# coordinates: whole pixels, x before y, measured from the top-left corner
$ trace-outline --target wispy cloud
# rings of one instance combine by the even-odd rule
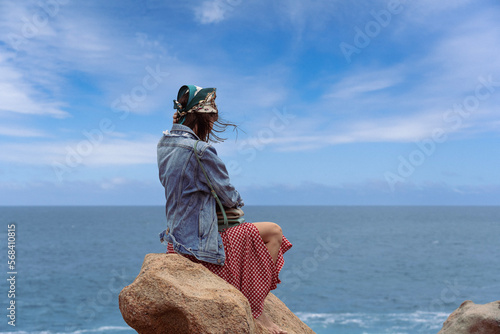
[[[33,8],[27,2],[9,6],[13,11],[0,13],[1,23],[0,40],[4,41],[5,45],[0,46],[0,53],[4,55],[0,57],[0,80],[2,105],[0,110],[31,115],[47,115],[55,117],[65,117],[71,114],[71,108],[66,108],[72,94],[82,94],[82,85],[86,86],[83,93],[89,95],[89,90],[95,92],[91,100],[109,109],[116,99],[137,92],[143,83],[149,66],[154,72],[159,65],[162,73],[167,72],[166,59],[166,48],[145,33],[136,32],[131,37],[117,27],[124,24],[117,18],[101,17],[91,10],[93,5],[80,7],[72,3],[59,8],[58,15],[51,18],[35,35],[19,45],[13,45],[10,35],[22,33],[23,19],[32,17]],[[132,108],[128,108],[131,113],[144,113],[158,108],[164,101],[160,89],[149,89],[146,98]],[[161,87],[166,81],[164,77],[162,82],[153,87]],[[18,47],[17,53],[7,50]]]
[[[227,17],[228,11],[232,10],[232,3],[236,3],[240,1],[222,0],[204,0],[200,5],[196,4],[195,13],[196,18],[200,23],[204,24],[217,23],[223,20]]]
[[[54,205],[53,199],[58,198],[56,205],[102,205],[105,203],[107,205],[161,205],[164,201],[164,197],[161,185],[156,179],[155,182],[133,179],[135,178],[112,178],[98,180],[84,181],[66,181],[63,188],[59,182],[49,181],[37,181],[19,182],[15,183],[11,182],[0,182],[0,192],[9,193],[8,198],[2,198],[2,205]]]
[[[21,71],[17,69],[12,60],[12,55],[7,52],[2,53],[0,48],[0,101],[2,101],[0,108],[0,114],[11,113],[17,113],[21,114],[49,116],[59,118],[67,117],[68,113],[62,109],[63,103],[54,100],[49,96],[30,84],[29,74]]]
[[[406,142],[413,142],[431,137],[434,130],[442,127],[443,122],[439,114],[426,114],[422,115],[415,115],[411,117],[395,116],[373,119],[368,119],[341,123],[331,127],[327,130],[319,131],[314,129],[317,125],[311,123],[302,118],[292,120],[285,131],[274,133],[272,137],[265,140],[265,146],[258,134],[245,140],[245,147],[251,147],[260,148],[264,146],[276,151],[287,152],[309,151],[334,145],[354,143]],[[237,154],[240,144],[225,143],[226,148],[221,152],[226,155]]]
[[[440,13],[463,7],[468,4],[474,2],[471,0],[444,0],[440,1],[426,0],[422,0],[417,2],[408,2],[407,5],[410,6],[410,10],[408,14],[407,14],[409,19],[419,21],[417,22],[422,22],[421,20],[428,19],[429,16],[442,14]]]
[[[50,166],[54,163],[58,163],[71,169],[74,168],[104,166],[134,165],[141,164],[156,164],[156,145],[159,137],[150,136],[133,139],[120,139],[112,138],[97,144],[92,144],[87,138],[80,141],[47,141],[34,145],[30,143],[4,143],[0,144],[0,149],[3,153],[0,156],[0,161],[8,163],[37,166],[43,165]]]
[[[492,131],[498,122],[498,103],[500,99],[500,68],[499,58],[493,55],[500,52],[500,45],[493,42],[500,39],[499,31],[490,28],[495,25],[493,15],[487,15],[480,18],[474,16],[460,25],[446,30],[437,45],[419,57],[413,57],[400,64],[360,66],[337,79],[335,83],[329,86],[321,98],[303,107],[304,110],[312,110],[320,113],[314,116],[316,123],[296,121],[286,131],[294,136],[284,134],[276,137],[270,145],[280,150],[303,150],[344,143],[367,142],[410,142],[429,138],[434,130],[441,129],[448,133],[462,133],[475,134]],[[470,116],[464,116],[460,121],[460,126],[453,126],[445,120],[447,112],[452,111],[455,105],[463,105],[467,96],[474,97],[478,88],[486,81],[494,82],[487,87],[480,88],[482,92],[490,91],[488,98],[481,100]]]
[[[224,18],[225,11],[220,7],[221,1],[214,0],[216,1],[206,1],[202,3],[200,8],[196,8],[195,11],[197,19],[202,23],[206,24],[209,23],[216,23],[222,21]]]
[[[0,136],[17,137],[47,137],[48,135],[43,131],[35,129],[24,128],[16,126],[17,127],[9,127],[1,125],[0,126]]]
[[[108,190],[113,189],[117,187],[125,185],[128,183],[129,183],[127,179],[118,177],[117,178],[113,178],[109,180],[107,180],[101,183],[100,187],[105,190]]]
[[[397,85],[403,82],[403,70],[402,66],[397,66],[392,68],[370,69],[365,69],[361,70],[357,73],[351,74],[341,79],[338,83],[334,84],[324,96],[323,99],[355,99],[367,93],[379,92],[387,88],[393,88]]]
[[[476,4],[469,0],[405,2],[403,11],[392,19],[351,64],[347,64],[338,47],[339,42],[353,40],[353,25],[363,30],[374,17],[370,13],[388,8],[385,0],[348,2],[326,0],[298,1],[203,0],[196,4],[154,1],[132,4],[92,1],[68,2],[31,37],[15,48],[8,34],[21,34],[25,20],[41,10],[36,2],[3,2],[0,14],[0,150],[1,176],[10,181],[7,170],[20,167],[52,180],[52,175],[43,175],[54,162],[73,165],[74,180],[94,180],[92,186],[109,192],[136,186],[127,175],[101,176],[114,167],[134,173],[154,168],[158,135],[171,123],[172,99],[180,86],[188,83],[218,87],[218,103],[222,116],[239,124],[245,132],[240,134],[237,142],[230,140],[216,148],[223,157],[246,163],[252,150],[267,163],[276,158],[293,159],[295,153],[308,151],[312,164],[321,165],[323,148],[336,153],[347,147],[328,147],[354,143],[407,143],[427,139],[435,129],[446,128],[449,140],[495,136],[499,130],[500,76],[498,5]],[[462,115],[460,126],[452,127],[442,117],[469,96],[474,96],[479,77],[491,77],[494,92],[466,117]],[[116,132],[108,133],[96,144],[86,147],[84,129],[98,129],[103,118],[111,118]],[[145,89],[151,70],[164,73],[163,81],[153,89]],[[274,122],[275,110],[285,110],[294,117],[280,123]],[[297,167],[289,166],[295,173],[292,178],[303,179],[305,174]],[[114,103],[129,100],[116,112]],[[122,109],[128,109],[130,116],[121,118]],[[82,152],[75,158],[69,156],[78,150]],[[371,145],[350,145],[349,147],[367,147]],[[366,165],[367,174],[374,169]]]

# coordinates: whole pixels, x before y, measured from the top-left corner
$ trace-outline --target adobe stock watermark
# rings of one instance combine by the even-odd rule
[[[59,14],[62,6],[68,4],[69,0],[41,0],[37,2],[37,6],[35,11],[30,17],[23,16],[20,18],[22,25],[18,33],[11,32],[7,36],[8,39],[12,48],[18,51],[22,45],[39,35],[42,29],[46,27],[49,23],[52,20]]]
[[[259,151],[261,151],[275,140],[277,134],[284,132],[291,122],[296,116],[287,112],[285,107],[281,111],[275,108],[271,111],[273,115],[269,118],[269,123],[264,127],[260,129],[254,137],[243,141],[238,145],[237,150],[238,154],[245,156],[245,162],[251,162],[255,160]],[[239,175],[243,170],[242,165],[236,160],[232,160],[227,163],[227,168],[231,171],[231,175]]]
[[[456,304],[458,299],[466,287],[459,284],[456,278],[453,282],[448,281],[444,281],[445,287],[441,291],[439,296],[431,300],[431,301],[427,310],[428,312],[435,313],[440,311],[442,312],[444,307],[450,306],[455,303]],[[431,330],[437,330],[434,328],[432,323],[425,321],[414,325],[412,328],[416,333],[424,332],[427,333]]]
[[[416,142],[417,148],[412,151],[406,158],[402,155],[398,156],[399,163],[395,172],[387,171],[384,174],[385,179],[392,192],[394,192],[396,184],[404,182],[407,178],[411,177],[418,167],[423,165],[427,159],[436,152],[438,144],[444,143],[448,138],[448,134],[459,129],[463,126],[463,122],[471,116],[473,112],[477,111],[483,101],[487,100],[497,91],[500,86],[500,81],[494,81],[491,74],[486,78],[480,76],[473,93],[466,96],[461,103],[455,103],[452,107],[443,114],[442,118],[445,126],[434,128],[430,137]]]
[[[114,132],[116,127],[115,121],[109,118],[102,118],[99,122],[98,126],[89,130],[85,129],[81,132],[83,137],[79,142],[72,146],[69,145],[65,147],[65,155],[63,161],[53,161],[51,165],[57,179],[61,183],[65,175],[71,172],[71,170],[83,164],[85,159],[92,154],[97,147],[103,142],[104,138]],[[111,108],[113,112],[118,114],[119,120],[125,120],[128,116],[130,112],[138,108],[148,97],[150,92],[156,89],[169,75],[169,73],[161,71],[160,66],[157,64],[155,69],[149,66],[145,67],[146,74],[143,78],[140,84],[133,87],[128,94],[123,94],[111,103]]]
[[[142,83],[132,88],[128,94],[123,94],[112,102],[111,107],[113,111],[120,114],[119,119],[124,120],[128,116],[130,112],[138,108],[140,104],[146,100],[149,93],[157,88],[170,74],[167,72],[162,72],[159,65],[154,69],[147,65],[145,69],[147,73],[143,78]]]
[[[303,284],[303,281],[312,276],[321,267],[321,263],[329,259],[341,245],[334,241],[331,234],[327,235],[323,235],[316,237],[315,247],[311,256],[304,257],[300,264],[294,264],[289,271],[284,272],[282,279],[287,285],[291,284],[290,292],[301,288]],[[286,296],[280,299],[284,302],[287,300]]]
[[[352,56],[355,54],[360,54],[362,50],[369,46],[372,40],[378,36],[382,31],[385,28],[391,23],[393,16],[400,14],[404,9],[403,5],[408,0],[387,0],[386,8],[378,11],[374,10],[370,10],[370,16],[374,19],[369,21],[364,25],[363,29],[357,26],[353,27],[355,34],[353,40],[353,45],[343,41],[339,45],[339,47],[346,60],[350,64],[352,61]]]

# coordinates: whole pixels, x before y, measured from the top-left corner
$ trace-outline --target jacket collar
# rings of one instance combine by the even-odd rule
[[[200,140],[200,139],[192,130],[192,129],[184,125],[178,124],[173,124],[171,131],[172,132],[181,132],[188,133],[198,140]]]

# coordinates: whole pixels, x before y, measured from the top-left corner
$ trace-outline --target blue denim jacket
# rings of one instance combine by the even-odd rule
[[[175,251],[179,253],[192,255],[203,261],[223,265],[225,261],[225,253],[221,237],[218,230],[215,200],[194,154],[194,144],[199,138],[189,127],[175,123],[170,132],[166,131],[157,146],[157,156],[160,180],[165,189],[167,229],[160,234],[160,240],[164,243],[172,243]],[[239,193],[231,183],[225,166],[213,147],[204,141],[200,141],[197,146],[197,151],[213,187],[225,207],[240,207],[244,205]]]

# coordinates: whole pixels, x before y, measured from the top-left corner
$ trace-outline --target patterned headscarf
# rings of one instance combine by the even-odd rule
[[[216,88],[204,88],[193,85],[185,85],[180,88],[178,93],[177,100],[174,100],[174,109],[177,109],[178,116],[180,125],[182,124],[185,118],[188,113],[218,113],[217,107],[215,103],[216,93]],[[185,93],[189,94],[188,100],[184,108],[178,101]]]

